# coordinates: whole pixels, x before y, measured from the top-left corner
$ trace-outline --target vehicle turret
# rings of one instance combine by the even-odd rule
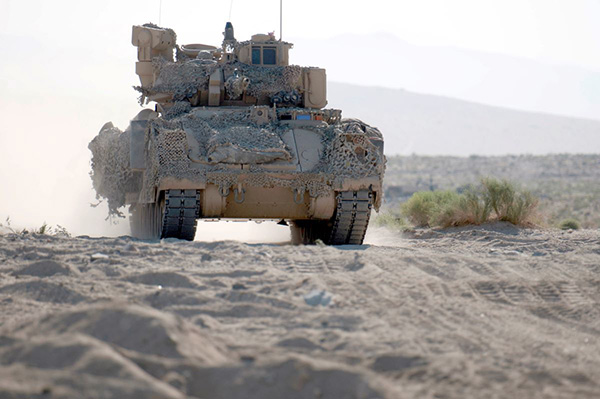
[[[289,50],[293,47],[292,43],[276,40],[274,34],[255,34],[249,41],[238,42],[234,35],[233,25],[229,21],[225,28],[223,44],[220,48],[203,44],[190,44],[178,46],[176,42],[176,36],[173,31],[147,24],[133,27],[133,44],[138,47],[138,60],[135,71],[139,75],[141,84],[138,88],[142,95],[142,102],[156,101],[165,112],[177,101],[188,101],[192,107],[203,106],[241,106],[274,105],[280,107],[297,107],[319,109],[326,106],[326,70],[321,68],[305,67],[289,65]],[[226,83],[232,79],[246,83],[235,85]]]

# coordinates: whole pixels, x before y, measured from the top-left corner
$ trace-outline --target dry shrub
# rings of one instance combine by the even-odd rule
[[[482,180],[483,192],[484,198],[496,214],[496,220],[509,222],[516,225],[525,225],[532,224],[535,217],[539,200],[528,191],[520,189],[516,185],[505,180],[499,180],[492,178],[487,178]]]
[[[401,208],[402,214],[412,223],[416,226],[435,226],[444,227],[468,225],[477,225],[492,221],[505,221],[517,225],[532,225],[537,215],[538,200],[530,192],[521,189],[514,184],[507,181],[490,178],[482,179],[480,187],[470,187],[464,192],[460,194],[450,191],[416,192]]]
[[[48,225],[45,221],[39,228],[26,228],[18,229],[13,227],[10,217],[7,217],[4,223],[0,223],[0,234],[4,233],[13,234],[23,235],[32,234],[43,235],[47,235],[70,238],[71,234],[67,230],[66,228],[60,225],[52,226]]]
[[[431,225],[444,227],[468,225],[472,224],[477,225],[485,222],[489,219],[491,207],[482,197],[481,193],[473,188],[472,188],[459,195],[452,201],[441,208],[441,212],[433,218]]]
[[[457,199],[459,196],[456,192],[450,191],[424,191],[415,193],[408,201],[401,205],[401,213],[415,226],[423,227],[433,225],[438,216],[443,208]]]

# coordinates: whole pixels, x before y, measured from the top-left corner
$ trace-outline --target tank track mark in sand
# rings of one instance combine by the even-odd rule
[[[200,216],[200,190],[165,190],[165,205],[163,217],[162,230],[161,238],[175,238],[193,241],[196,233],[197,220]]]
[[[362,245],[369,221],[372,205],[372,193],[369,189],[359,191],[346,191],[338,193],[337,198],[337,207],[332,229],[328,244],[333,245]]]

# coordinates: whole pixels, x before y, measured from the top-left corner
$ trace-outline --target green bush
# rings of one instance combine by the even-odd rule
[[[472,224],[476,225],[491,221],[505,221],[517,225],[531,225],[536,215],[538,200],[530,192],[520,189],[516,185],[505,180],[487,178],[482,180],[480,186],[476,187],[469,186],[462,194],[450,191],[439,191],[417,192],[401,206],[401,214],[405,217],[414,225],[419,227],[432,226],[446,227]]]
[[[428,226],[434,224],[434,221],[438,216],[443,208],[456,200],[459,196],[456,192],[450,191],[424,191],[413,194],[411,198],[401,206],[401,214],[407,218],[413,225],[420,227]]]
[[[562,221],[559,226],[562,230],[577,230],[581,228],[580,224],[576,219],[570,218]]]

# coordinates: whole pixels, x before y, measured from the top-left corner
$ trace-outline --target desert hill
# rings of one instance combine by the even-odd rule
[[[433,46],[415,45],[390,34],[374,33],[370,34],[346,34],[315,40],[291,38],[295,45],[292,55],[292,62],[302,65],[316,65],[326,68],[330,80],[335,81],[390,88],[403,88],[413,92],[440,95],[491,105],[538,112],[587,118],[600,119],[600,71],[592,67],[558,64],[545,60],[443,46]]]

